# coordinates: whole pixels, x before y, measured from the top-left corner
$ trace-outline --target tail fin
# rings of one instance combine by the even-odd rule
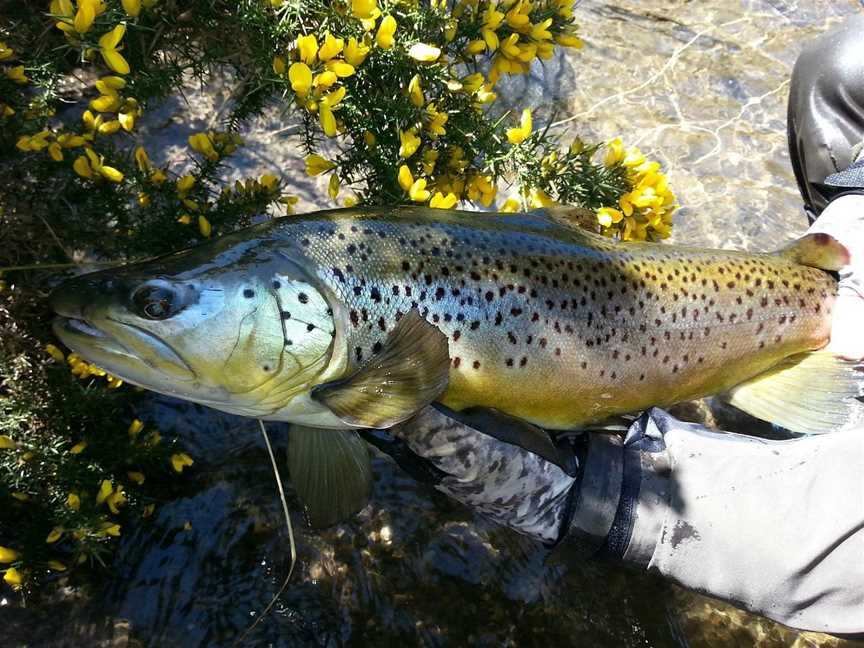
[[[864,365],[858,360],[850,360],[826,351],[791,356],[777,366],[749,381],[732,389],[727,396],[728,402],[753,416],[779,425],[793,432],[804,434],[820,434],[864,426]]]

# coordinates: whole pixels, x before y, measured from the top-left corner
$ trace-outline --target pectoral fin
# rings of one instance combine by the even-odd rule
[[[447,337],[436,327],[424,320],[415,309],[400,319],[388,337],[380,353],[372,357],[353,373],[345,378],[316,386],[311,393],[312,398],[325,405],[346,424],[357,427],[376,428],[388,428],[407,419],[439,397],[447,387],[450,363]]]
[[[354,431],[327,430],[294,425],[289,431],[288,454],[289,475],[292,483],[305,508],[310,524],[317,528],[333,525],[355,514],[366,505],[371,491],[372,475],[368,449]]]
[[[433,406],[443,414],[471,428],[509,444],[518,446],[556,465],[569,474],[574,475],[576,470],[572,452],[567,452],[558,447],[546,431],[532,424],[494,409],[478,407],[472,407],[457,411],[437,403]]]

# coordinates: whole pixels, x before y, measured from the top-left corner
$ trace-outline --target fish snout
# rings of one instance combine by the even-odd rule
[[[60,316],[77,319],[85,319],[84,311],[87,307],[105,300],[115,298],[121,288],[116,279],[98,272],[78,276],[65,280],[53,290],[49,298],[49,303],[52,309]]]

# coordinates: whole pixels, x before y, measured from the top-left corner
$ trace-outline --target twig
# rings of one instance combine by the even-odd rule
[[[296,563],[297,555],[292,523],[281,479],[275,458],[263,420],[258,419],[259,425],[271,463],[282,506],[288,532],[291,562],[288,573],[279,589],[261,614],[238,638],[233,645],[238,646],[248,635],[269,613],[286,588],[292,575]]]

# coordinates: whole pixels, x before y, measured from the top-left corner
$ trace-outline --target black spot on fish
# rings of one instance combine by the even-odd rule
[[[282,319],[285,320],[291,319],[292,316],[290,312],[286,311],[282,311],[280,314]]]
[[[307,327],[307,332],[311,332],[312,331],[316,328],[314,324],[308,323],[306,329]]]
[[[370,296],[373,301],[380,304],[382,297],[378,287],[372,287],[370,291]]]
[[[308,303],[309,300],[308,295],[302,292],[298,294],[298,299],[300,303],[304,304]]]
[[[246,298],[253,298],[255,293],[254,294],[254,290],[248,288],[243,290],[243,296]]]

